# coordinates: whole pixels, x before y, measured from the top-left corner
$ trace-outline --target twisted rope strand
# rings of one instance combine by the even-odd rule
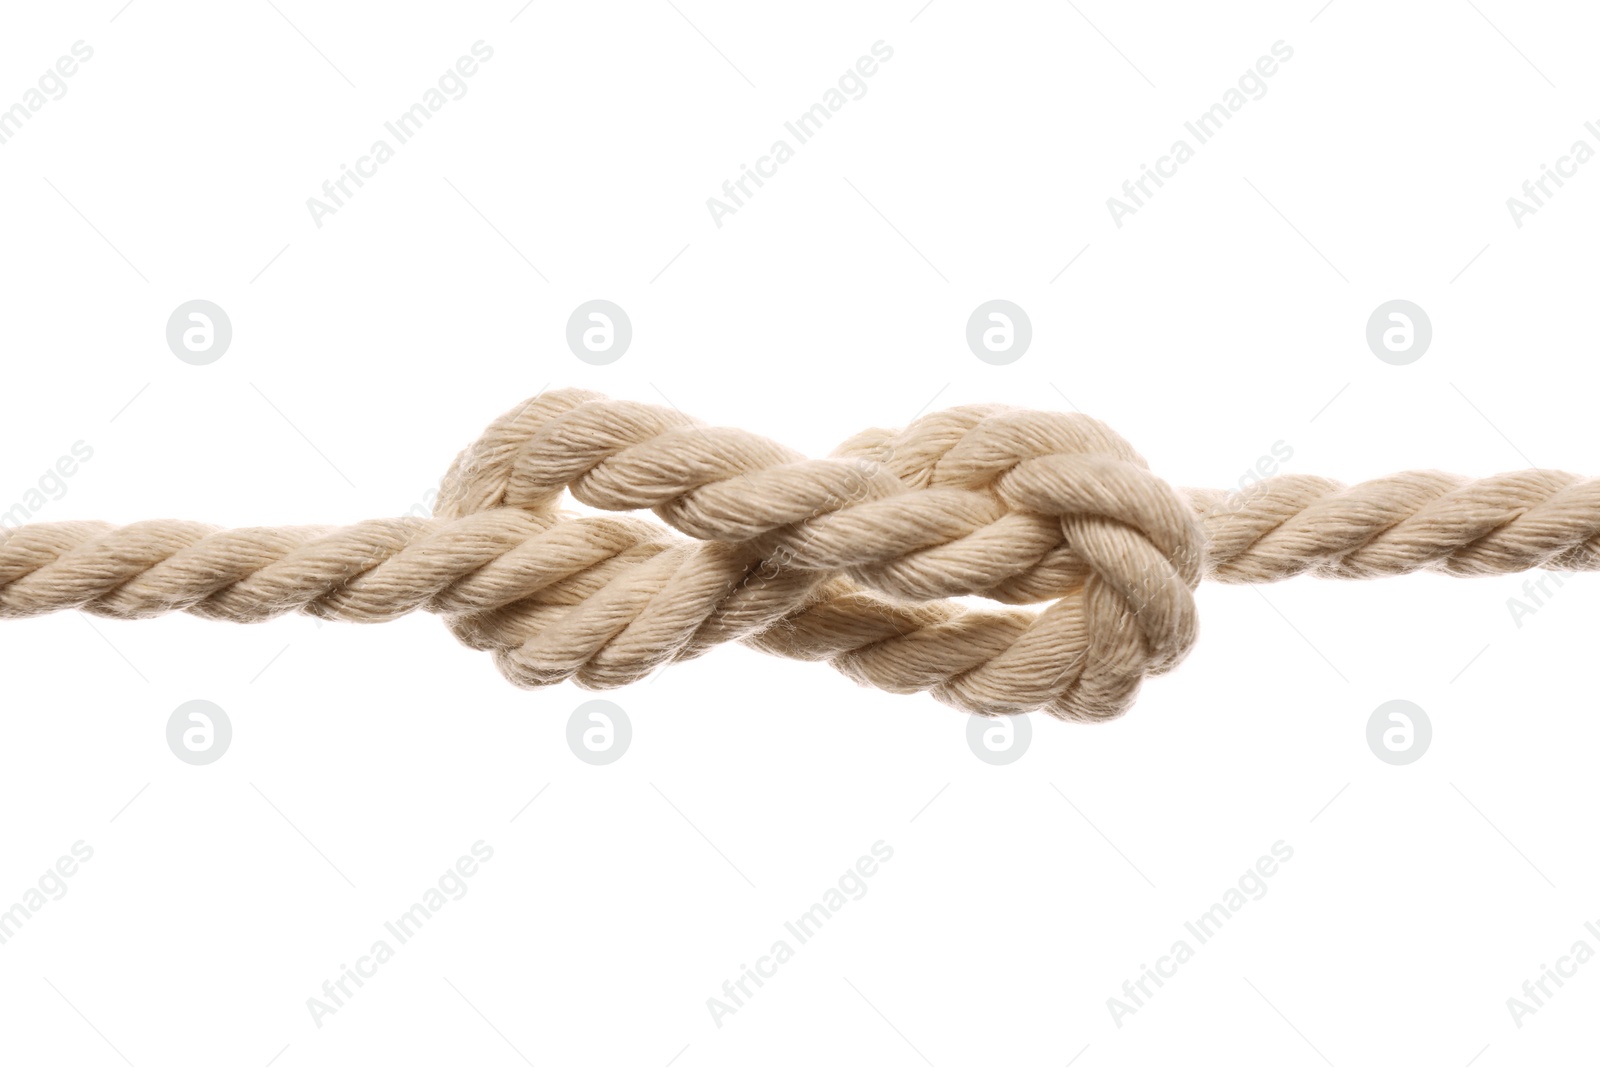
[[[1286,474],[1259,482],[1235,496],[1193,489],[1187,493],[1207,531],[1207,576],[1223,582],[1252,583],[1276,581],[1304,573],[1331,578],[1375,578],[1428,569],[1459,576],[1501,574],[1541,568],[1575,571],[1600,570],[1600,481],[1556,471],[1532,470],[1495,475],[1476,481],[1437,472],[1405,472],[1347,487],[1325,478]]]
[[[973,404],[927,415],[900,431],[865,430],[817,461],[747,431],[706,426],[671,409],[564,390],[543,394],[498,419],[447,471],[434,519],[376,519],[348,526],[224,529],[183,521],[42,523],[0,530],[0,618],[25,618],[71,608],[123,620],[179,612],[251,623],[298,611],[329,619],[379,623],[419,609],[441,614],[463,644],[490,652],[505,677],[525,688],[571,680],[593,689],[629,684],[665,664],[734,640],[788,658],[826,661],[856,681],[892,692],[925,692],[969,712],[999,714],[1035,710],[1085,722],[1117,716],[1130,705],[1144,676],[1172,669],[1192,646],[1198,626],[1192,593],[1202,576],[1229,583],[1274,582],[1300,574],[1361,579],[1429,569],[1462,576],[1536,569],[1600,570],[1600,480],[1535,469],[1473,481],[1437,472],[1406,472],[1348,487],[1321,477],[1282,474],[1237,492],[1171,489],[1115,432],[1087,416]],[[557,509],[565,493],[600,511],[652,510],[661,524],[638,516],[576,515]],[[985,597],[1001,607],[972,607],[951,597]]]

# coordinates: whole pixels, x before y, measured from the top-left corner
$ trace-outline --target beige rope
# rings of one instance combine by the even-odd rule
[[[1087,415],[965,405],[921,418],[902,431],[867,430],[823,460],[811,460],[750,432],[704,425],[670,409],[568,390],[544,393],[497,420],[449,469],[433,519],[378,519],[344,527],[222,529],[186,521],[38,523],[0,532],[0,618],[23,618],[71,608],[122,619],[178,612],[249,623],[296,611],[355,622],[386,621],[420,608],[441,614],[464,644],[488,651],[515,685],[619,686],[730,640],[796,659],[826,660],[856,681],[893,692],[925,691],[964,710],[993,715],[1043,709],[1063,718],[1100,721],[1127,710],[1143,677],[1171,669],[1196,639],[1194,590],[1203,574],[1224,582],[1269,582],[1304,573],[1354,579],[1429,569],[1471,576],[1535,568],[1600,569],[1600,481],[1537,469],[1471,481],[1435,472],[1408,472],[1350,487],[1311,476],[1280,475],[1237,493],[1172,489],[1114,432]],[[636,517],[579,515],[557,510],[564,491],[595,510],[654,512],[667,526]],[[948,598],[983,597],[1005,606],[974,608]]]

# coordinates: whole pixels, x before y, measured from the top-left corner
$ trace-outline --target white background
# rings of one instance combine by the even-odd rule
[[[93,4],[9,6],[0,40],[0,107],[14,104],[79,39],[95,54],[0,151],[5,376],[0,394],[0,509],[20,501],[78,440],[94,454],[33,519],[184,517],[229,525],[343,522],[407,512],[489,420],[549,384],[582,386],[753,429],[817,456],[867,425],[902,425],[926,408],[989,400],[1093,413],[1117,429],[1174,485],[1229,486],[1281,441],[1294,451],[1282,468],[1354,481],[1408,468],[1600,471],[1592,310],[1600,163],[1587,166],[1519,229],[1505,203],[1599,119],[1594,13],[1575,3],[1074,4],[573,2],[331,5],[110,0]],[[1592,850],[1595,584],[1580,575],[1516,624],[1507,605],[1524,580],[1421,577],[1201,589],[1201,643],[1114,725],[1088,729],[1034,716],[1032,748],[1012,766],[987,766],[966,747],[966,718],[929,699],[861,690],[829,669],[729,647],[610,695],[632,718],[633,747],[610,767],[580,763],[563,739],[582,690],[517,691],[427,615],[369,629],[293,618],[248,628],[177,617],[122,624],[68,614],[0,625],[0,906],[10,906],[79,839],[95,854],[0,952],[0,1060],[70,1064],[605,1063],[1137,1064],[1208,1059],[1279,1064],[1574,1062],[1591,1053],[1600,964],[1587,965],[1519,1029],[1505,1003],[1600,920],[1600,868]],[[306,1004],[480,838],[495,856],[345,1007],[315,1026]],[[895,54],[825,128],[719,229],[704,204],[881,39]],[[1105,204],[1281,39],[1294,57],[1138,214],[1115,226]],[[305,205],[480,39],[494,58],[321,229]],[[879,839],[894,858],[738,1012],[715,1025],[706,1005]],[[1138,1012],[1115,1025],[1107,1004],[1280,839],[1294,858]],[[597,296],[628,310],[635,340],[617,363],[590,367],[565,348],[567,315]],[[999,296],[1029,311],[1033,347],[1007,367],[980,363],[963,340],[972,308]],[[235,738],[220,762],[191,768],[166,749],[167,716],[196,697],[226,708]],[[1391,367],[1366,349],[1367,315],[1395,297],[1427,309],[1435,340],[1419,362]],[[209,367],[180,363],[164,343],[167,315],[195,297],[227,309],[233,346]],[[1396,697],[1426,709],[1435,739],[1420,762],[1389,767],[1366,748],[1368,715]]]

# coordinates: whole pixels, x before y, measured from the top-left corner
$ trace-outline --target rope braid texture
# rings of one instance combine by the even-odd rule
[[[1238,492],[1172,489],[1111,429],[1088,416],[991,405],[963,406],[924,416],[901,431],[869,430],[848,440],[828,459],[812,460],[748,431],[707,426],[672,409],[563,389],[542,394],[497,420],[449,468],[433,518],[378,519],[347,526],[225,529],[186,521],[40,523],[0,531],[0,618],[24,618],[72,608],[124,620],[181,611],[212,619],[254,623],[292,612],[357,622],[383,622],[421,608],[441,615],[464,644],[490,652],[507,679],[529,689],[570,679],[587,688],[615,688],[731,640],[789,658],[826,661],[857,682],[897,693],[926,692],[959,709],[989,715],[1039,710],[1079,722],[1109,719],[1128,709],[1144,676],[1170,671],[1190,650],[1198,629],[1193,592],[1202,577],[1233,583],[1271,582],[1301,574],[1360,579],[1426,570],[1477,576],[1537,568],[1600,570],[1600,481],[1538,469],[1473,481],[1435,472],[1407,472],[1349,487],[1321,477],[1282,474]],[[662,521],[561,511],[562,493],[598,511],[652,511]],[[984,597],[996,606],[972,607],[952,597]]]

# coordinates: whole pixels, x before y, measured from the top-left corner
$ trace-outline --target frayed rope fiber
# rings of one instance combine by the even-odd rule
[[[671,409],[563,389],[541,394],[494,422],[447,471],[433,519],[378,519],[347,526],[223,529],[186,521],[40,523],[0,531],[0,618],[24,618],[72,608],[123,620],[177,612],[248,623],[298,611],[329,619],[379,623],[421,608],[442,615],[462,643],[491,652],[506,678],[525,688],[572,680],[588,688],[616,687],[731,640],[795,659],[827,661],[857,682],[900,694],[924,691],[959,709],[988,715],[1043,710],[1061,718],[1096,722],[1127,710],[1144,676],[1171,670],[1192,647],[1198,627],[1193,591],[1202,577],[1233,583],[1270,582],[1300,574],[1359,579],[1430,569],[1463,576],[1535,569],[1600,570],[1600,480],[1535,469],[1474,481],[1435,472],[1407,472],[1349,487],[1315,476],[1279,475],[1238,492],[1173,489],[1106,425],[1084,415],[975,404],[926,415],[901,431],[866,430],[817,461],[747,431],[708,426]],[[564,492],[601,511],[651,510],[659,520],[575,514],[557,507]],[[978,609],[948,598],[966,596],[997,602]]]

